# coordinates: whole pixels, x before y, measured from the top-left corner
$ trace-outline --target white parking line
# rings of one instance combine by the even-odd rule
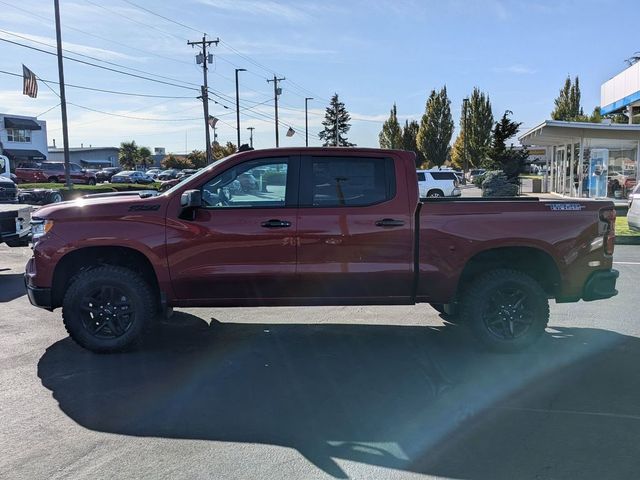
[[[614,265],[640,265],[640,262],[613,262]]]

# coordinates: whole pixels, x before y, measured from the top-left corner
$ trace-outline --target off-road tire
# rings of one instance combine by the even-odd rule
[[[72,339],[81,346],[96,353],[106,353],[126,350],[136,345],[144,334],[152,327],[157,310],[152,289],[142,277],[133,271],[123,267],[106,265],[83,271],[73,277],[63,299],[63,309],[62,314],[65,327]],[[125,310],[123,320],[117,319],[118,329],[112,328],[109,323],[97,333],[92,333],[89,329],[106,322],[97,317],[105,311],[98,307],[106,302],[99,299],[109,295],[98,296],[98,300],[94,300],[96,291],[106,287],[114,290],[118,300],[126,301],[129,309]],[[110,337],[105,337],[105,329],[107,335],[114,334]],[[132,317],[127,311],[133,311]],[[121,326],[126,322],[126,328]],[[87,298],[93,299],[89,303]],[[111,305],[109,309],[114,312]],[[91,314],[86,310],[90,308]]]
[[[508,269],[497,269],[479,276],[473,281],[462,295],[461,318],[469,326],[479,341],[493,351],[506,352],[515,352],[523,350],[536,342],[543,333],[549,321],[549,306],[547,294],[537,281],[525,273]]]

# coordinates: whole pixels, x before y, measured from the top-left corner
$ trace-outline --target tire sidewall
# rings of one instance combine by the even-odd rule
[[[547,295],[538,282],[531,277],[521,272],[510,270],[500,269],[481,276],[473,282],[468,291],[463,306],[464,318],[477,338],[486,346],[495,351],[506,352],[514,352],[521,351],[537,341],[544,331],[547,325],[549,317],[549,309]],[[528,295],[528,303],[534,319],[527,332],[520,337],[509,340],[502,339],[492,333],[481,316],[490,300],[491,294],[502,287],[514,285],[523,290]]]
[[[98,267],[81,273],[73,280],[65,295],[63,302],[63,318],[66,329],[72,338],[83,347],[95,352],[100,353],[124,350],[134,345],[149,326],[153,309],[149,288],[135,273],[119,267]],[[135,312],[133,322],[124,334],[115,338],[100,338],[93,335],[83,326],[82,315],[80,308],[82,298],[94,289],[106,285],[110,285],[121,289],[130,300],[132,307]],[[119,271],[125,271],[124,275]]]

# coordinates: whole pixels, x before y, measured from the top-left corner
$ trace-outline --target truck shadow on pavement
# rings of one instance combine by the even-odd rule
[[[24,282],[24,274],[0,274],[0,303],[10,302],[11,301],[22,296],[26,295],[26,290]]]
[[[565,328],[554,330],[529,351],[514,356],[481,352],[464,328],[449,325],[434,327],[326,324],[244,324],[208,322],[186,313],[177,313],[140,350],[124,354],[95,356],[65,339],[49,347],[38,363],[38,375],[68,417],[88,429],[126,435],[271,444],[294,448],[324,472],[340,479],[348,476],[338,463],[342,460],[447,477],[483,479],[544,478],[635,478],[640,456],[640,361],[639,339],[597,329]],[[269,477],[257,467],[256,477]]]

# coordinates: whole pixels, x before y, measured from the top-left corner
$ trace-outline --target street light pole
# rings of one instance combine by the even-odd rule
[[[250,131],[250,148],[253,148],[253,130],[256,128],[254,127],[249,127],[246,129]]]
[[[468,134],[467,127],[467,117],[468,105],[469,99],[464,97],[463,102],[463,130],[464,134],[463,141],[464,160],[463,165],[463,183],[466,184],[467,173],[468,169],[467,144],[467,138]]]
[[[306,97],[305,100],[305,146],[307,147],[309,146],[308,141],[308,102],[309,100],[313,100],[313,97]]]
[[[240,117],[239,94],[239,86],[238,73],[242,71],[247,71],[243,68],[235,68],[235,77],[236,99],[236,109],[237,131],[237,147],[240,148],[241,137],[240,134]]]

